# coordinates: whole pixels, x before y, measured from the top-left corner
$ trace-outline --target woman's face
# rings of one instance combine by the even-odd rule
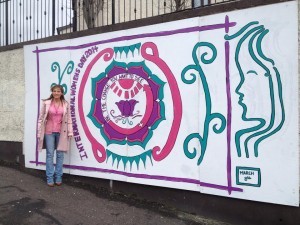
[[[264,118],[269,115],[271,106],[270,103],[270,94],[269,77],[265,76],[266,70],[259,65],[254,60],[251,56],[249,52],[248,48],[240,49],[244,51],[240,59],[240,64],[241,68],[240,75],[241,79],[239,84],[235,92],[239,95],[239,99],[238,103],[243,107],[243,113],[246,118]]]
[[[54,88],[52,92],[52,94],[55,100],[56,99],[60,99],[60,97],[61,97],[63,93],[61,92],[60,88]]]

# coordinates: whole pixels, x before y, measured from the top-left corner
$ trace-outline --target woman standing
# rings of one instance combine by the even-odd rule
[[[69,150],[69,143],[70,139],[73,135],[73,132],[69,106],[68,102],[64,99],[63,91],[63,87],[60,85],[55,85],[50,88],[52,93],[48,99],[43,100],[38,121],[38,135],[39,144],[38,148],[40,152],[43,147],[43,143],[45,140],[46,152],[46,171],[47,183],[49,187],[54,187],[54,183],[59,186],[62,184],[63,166],[64,153]],[[53,159],[55,150],[56,150],[56,165],[54,169]]]

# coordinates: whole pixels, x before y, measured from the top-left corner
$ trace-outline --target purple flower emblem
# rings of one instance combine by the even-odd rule
[[[115,103],[118,107],[120,111],[122,116],[124,117],[128,117],[133,116],[133,112],[135,107],[135,105],[139,102],[133,99],[129,100],[130,101],[126,100],[122,100],[118,102]]]
[[[153,131],[161,121],[165,119],[164,112],[163,93],[162,89],[164,84],[157,76],[153,75],[149,69],[142,63],[139,65],[135,64],[126,68],[118,66],[118,62],[114,62],[114,66],[109,68],[105,73],[101,73],[98,77],[92,80],[92,84],[94,88],[92,105],[91,110],[88,116],[92,121],[100,130],[102,135],[108,144],[115,143],[132,143],[140,145],[144,148],[150,138],[151,138]],[[139,110],[135,109],[139,102]],[[137,100],[144,99],[141,101]]]

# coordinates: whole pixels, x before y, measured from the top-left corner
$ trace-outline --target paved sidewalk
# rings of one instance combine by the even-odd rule
[[[52,188],[47,186],[41,175],[42,171],[29,174],[22,171],[16,168],[8,167],[0,165],[0,225],[50,225],[54,224],[63,225],[97,225],[131,225],[135,224],[142,225],[184,225],[205,224],[209,225],[226,224],[216,221],[198,217],[180,212],[168,211],[168,209],[162,210],[146,204],[130,205],[112,198],[104,198],[89,191],[81,188],[66,184]]]

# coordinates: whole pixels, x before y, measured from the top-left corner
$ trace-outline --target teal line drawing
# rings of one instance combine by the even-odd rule
[[[260,168],[245,167],[241,167],[237,166],[236,169],[236,184],[238,185],[251,186],[256,187],[260,187],[261,185],[261,172]],[[240,175],[241,170],[246,170],[248,173],[257,172],[257,183],[247,183],[248,180],[243,180],[245,181],[240,180],[239,173]],[[250,175],[244,178],[250,179],[254,179],[250,177],[252,176]]]
[[[74,63],[73,61],[69,61],[64,69],[62,73],[61,72],[60,64],[57,62],[53,62],[51,66],[51,71],[54,72],[57,70],[58,79],[58,85],[61,85],[64,89],[64,94],[68,93],[67,92],[67,86],[66,84],[62,84],[62,81],[65,74],[66,72],[69,76],[73,71],[74,67]],[[57,83],[52,83],[51,86],[57,85]]]
[[[146,162],[149,157],[149,159],[150,161],[153,166],[152,157],[152,149],[145,152],[139,155],[133,156],[123,156],[115,153],[107,149],[107,162],[110,157],[112,158],[112,167],[116,161],[117,165],[117,169],[119,167],[119,163],[122,162],[125,170],[127,165],[129,164],[130,166],[130,170],[132,169],[132,165],[135,163],[137,167],[138,171],[140,162],[143,162],[144,168],[146,168]]]
[[[126,55],[126,57],[128,57],[128,53],[131,52],[133,57],[134,57],[134,53],[136,49],[138,51],[138,55],[140,53],[141,43],[136,43],[138,44],[129,45],[131,46],[114,47],[114,50],[116,57],[119,52],[120,56],[121,57],[122,57],[122,53],[125,53]]]
[[[262,42],[265,36],[268,34],[269,30],[265,29],[263,25],[259,25],[259,22],[255,21],[249,23],[233,35],[225,35],[225,40],[234,40],[239,37],[235,53],[235,61],[240,77],[240,82],[234,92],[240,97],[238,103],[242,108],[242,120],[248,122],[257,122],[256,126],[251,127],[237,131],[235,135],[235,142],[238,156],[242,157],[242,148],[244,149],[246,158],[249,158],[249,142],[253,140],[254,142],[253,149],[255,158],[259,156],[259,144],[263,141],[279,131],[283,126],[285,119],[285,113],[283,100],[281,76],[273,60],[264,55],[262,48]],[[268,80],[269,89],[268,98],[270,100],[271,112],[268,118],[251,118],[248,114],[248,107],[243,101],[244,95],[241,90],[245,82],[246,78],[250,80],[249,76],[258,76],[263,77]],[[241,54],[241,48],[245,45],[249,55],[256,65],[264,70],[265,74],[259,74],[254,70],[245,71],[240,62],[242,57],[246,56]],[[242,136],[246,140],[242,144]]]
[[[187,84],[193,84],[196,80],[197,75],[189,71],[194,70],[198,72],[201,82],[202,86],[205,96],[206,108],[204,125],[200,124],[204,127],[203,134],[193,133],[187,136],[183,144],[184,152],[187,157],[191,159],[195,158],[197,154],[197,149],[195,148],[191,151],[189,150],[188,145],[192,139],[198,139],[200,146],[200,156],[197,162],[197,165],[200,165],[204,158],[207,146],[207,142],[209,134],[210,125],[214,119],[218,119],[221,122],[219,126],[215,123],[213,126],[213,131],[217,134],[222,133],[226,126],[226,119],[222,114],[218,113],[211,113],[212,105],[209,87],[207,82],[206,77],[201,67],[200,62],[197,56],[197,51],[201,48],[206,47],[212,51],[212,56],[207,59],[207,52],[204,52],[200,57],[201,62],[205,64],[210,64],[216,59],[217,55],[217,51],[214,45],[210,43],[206,42],[200,42],[195,45],[193,49],[192,56],[194,63],[193,65],[189,65],[182,70],[181,77],[182,81]],[[187,79],[186,74],[190,75],[191,78]]]

